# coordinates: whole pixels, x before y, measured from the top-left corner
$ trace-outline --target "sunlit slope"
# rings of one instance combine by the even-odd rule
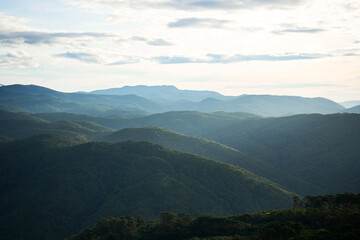
[[[235,148],[242,152],[258,158],[291,175],[306,182],[313,184],[321,188],[322,193],[335,193],[347,191],[360,192],[360,115],[356,114],[338,114],[328,115],[313,114],[309,115],[301,115],[279,118],[270,118],[246,120],[208,132],[204,135],[208,138]]]
[[[188,136],[160,127],[145,127],[143,128],[128,128],[110,134],[104,137],[103,140],[113,142],[125,141],[129,140],[138,141],[146,141],[160,144],[169,148],[181,151],[195,154],[222,162],[233,164],[248,170],[256,174],[266,178],[281,185],[282,187],[299,194],[313,192],[317,192],[321,189],[313,185],[309,184],[297,179],[265,162],[258,159],[242,153],[235,149],[219,143],[202,138]]]

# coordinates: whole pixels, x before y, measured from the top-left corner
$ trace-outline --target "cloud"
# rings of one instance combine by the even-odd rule
[[[296,29],[285,29],[278,31],[274,31],[272,32],[276,34],[291,33],[317,33],[326,31],[325,29],[313,28],[298,28]]]
[[[131,40],[144,42],[148,45],[153,46],[169,46],[173,45],[173,44],[163,39],[148,39],[143,37],[137,36],[135,36],[131,38]]]
[[[291,84],[280,84],[264,85],[260,85],[244,86],[241,88],[249,88],[249,89],[253,88],[272,89],[274,88],[279,89],[292,89],[297,88],[295,89],[308,88],[321,88],[325,87],[330,88],[340,87],[344,86],[339,84],[335,84],[309,83],[295,83]]]
[[[301,27],[291,24],[284,24],[280,26],[282,26],[282,29],[272,31],[272,33],[277,34],[294,33],[306,33],[311,34],[318,33],[326,31],[325,29],[319,28],[315,28]]]
[[[139,59],[138,58],[134,58],[130,56],[104,56],[106,55],[100,52],[89,53],[85,52],[75,52],[67,51],[69,52],[52,55],[54,56],[52,57],[62,58],[73,59],[78,61],[92,64],[113,65],[120,65],[138,63]]]
[[[119,65],[132,64],[140,62],[140,61],[141,60],[137,59],[131,57],[123,56],[122,58],[117,60],[113,62],[107,63],[106,65],[112,66]]]
[[[22,18],[6,15],[5,13],[1,12],[0,13],[0,30],[5,31],[22,31],[29,30],[29,27],[25,26],[31,22],[31,20],[26,18]]]
[[[172,44],[162,39],[152,39],[154,40],[150,40],[146,41],[147,44],[153,46],[168,46],[172,45]]]
[[[175,64],[192,63],[200,63],[205,61],[203,60],[201,60],[187,57],[179,56],[170,57],[168,56],[160,56],[158,57],[153,57],[152,59],[156,61],[161,64]]]
[[[183,1],[179,0],[170,0],[163,3],[166,5],[174,8],[191,10],[192,9],[209,9],[214,10],[218,9],[225,10],[242,9],[260,7],[278,7],[282,8],[286,6],[296,5],[303,1],[299,0],[187,0]]]
[[[282,8],[290,6],[297,5],[304,0],[145,0],[139,0],[135,1],[131,0],[95,0],[91,1],[85,0],[63,0],[65,3],[89,9],[105,8],[122,8],[126,7],[135,8],[170,8],[182,10],[226,10],[243,9],[261,7],[275,7]]]
[[[15,51],[11,51],[5,54],[1,55],[0,56],[0,67],[3,68],[18,68],[33,67],[37,67],[38,65],[34,59],[30,55],[30,54],[25,51],[21,50],[17,50]]]
[[[226,20],[220,20],[212,18],[182,18],[184,19],[180,19],[174,22],[170,22],[167,27],[174,28],[194,27],[218,28],[224,28],[224,25],[230,22]]]
[[[344,1],[343,5],[346,10],[350,11],[354,11],[359,9],[360,8],[360,4],[358,0],[352,1],[354,0],[349,0],[351,1]]]
[[[109,34],[105,33],[87,32],[51,32],[29,31],[25,31],[23,32],[0,32],[0,43],[3,44],[13,45],[16,44],[50,44],[48,45],[59,43],[64,43],[65,40],[74,40],[94,38],[105,38],[114,37],[114,35]]]
[[[195,58],[180,56],[168,57],[170,56],[163,56],[155,57],[152,59],[161,64],[171,64],[194,63],[207,63],[212,64],[219,63],[223,64],[239,62],[254,61],[287,61],[296,60],[313,59],[327,57],[332,56],[328,54],[296,54],[274,55],[245,55],[237,54],[232,56],[228,56],[219,54],[208,54],[202,58]]]
[[[56,57],[65,58],[73,59],[88,63],[101,63],[96,55],[82,52],[67,52],[65,53],[53,55]]]

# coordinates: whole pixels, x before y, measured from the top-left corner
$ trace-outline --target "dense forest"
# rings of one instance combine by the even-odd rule
[[[348,193],[343,194],[320,196],[307,196],[302,199],[298,198],[294,198],[294,205],[297,202],[302,202],[303,206],[298,205],[291,210],[276,210],[258,213],[245,214],[227,217],[219,217],[200,215],[194,218],[186,213],[175,214],[170,212],[164,212],[159,215],[158,219],[146,222],[141,216],[134,217],[132,216],[117,218],[109,217],[103,219],[91,228],[84,229],[79,233],[73,235],[66,240],[104,240],[108,239],[141,240],[159,239],[178,240],[184,239],[199,240],[277,240],[285,239],[298,240],[355,240],[360,239],[360,194]]]
[[[187,212],[192,215],[200,214],[227,215],[287,207],[291,205],[292,195],[277,185],[246,170],[209,159],[168,149],[164,147],[145,142],[125,142],[114,144],[97,142],[83,143],[76,139],[52,135],[41,135],[26,139],[7,142],[0,144],[0,190],[1,194],[0,203],[0,239],[59,239],[103,217],[112,215],[119,216],[140,214],[148,219],[156,216],[162,211]],[[19,232],[19,225],[23,226]]]
[[[360,192],[360,166],[359,162],[360,150],[360,115],[356,114],[332,114],[328,115],[312,114],[310,115],[300,115],[278,118],[269,118],[246,120],[206,133],[205,137],[234,148],[244,153],[255,157],[272,165],[277,168],[290,174],[300,180],[317,186],[323,190],[315,194],[334,193],[341,192],[346,185],[347,191]]]

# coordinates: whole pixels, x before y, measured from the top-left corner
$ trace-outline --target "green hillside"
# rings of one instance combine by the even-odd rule
[[[46,122],[43,120],[45,119],[39,118],[30,113],[18,112],[13,112],[5,110],[1,110],[0,108],[0,118],[1,120],[6,119],[15,119],[30,120]]]
[[[110,134],[104,137],[103,140],[113,142],[125,141],[129,140],[138,141],[146,141],[160,144],[169,148],[198,155],[216,160],[222,162],[233,164],[250,171],[258,175],[266,178],[280,185],[284,188],[297,193],[302,194],[316,192],[320,192],[319,188],[313,185],[307,184],[295,178],[265,162],[244,154],[233,148],[203,138],[186,136],[164,128],[158,127],[147,127],[143,128],[128,128]]]
[[[338,114],[328,115],[313,114],[309,115],[298,115],[280,118],[269,118],[245,120],[226,127],[214,130],[205,134],[206,137],[237,149],[242,152],[260,159],[289,174],[305,182],[316,185],[322,189],[323,193],[334,193],[346,191],[360,191],[360,115],[356,114]]]
[[[2,119],[0,117],[0,135],[7,136],[13,138],[20,138],[27,137],[35,135],[52,133],[64,136],[77,137],[85,138],[94,139],[100,136],[106,132],[110,132],[114,130],[111,129],[92,122],[82,121],[71,121],[65,120],[51,123],[43,120],[31,119],[30,115],[30,119],[12,118],[6,119],[8,118]]]
[[[179,152],[146,142],[96,143],[79,144],[66,138],[46,135],[23,140],[17,140],[0,145],[0,213],[0,239],[60,239],[96,222],[106,216],[142,215],[146,218],[154,218],[161,212],[167,211],[180,212],[186,211],[193,215],[199,214],[227,215],[248,212],[262,211],[268,209],[291,207],[292,195],[274,184],[242,169],[198,156]]]
[[[260,118],[256,115],[247,113],[228,113],[224,112],[206,113],[191,111],[177,111],[173,112],[169,112],[154,114],[147,116],[129,117],[123,116],[99,116],[79,114],[69,113],[40,113],[33,115],[48,121],[69,120],[81,120],[92,121],[111,128],[120,130],[120,129],[132,127],[160,126],[188,135],[200,135],[204,132],[221,126],[225,126],[243,119],[252,118]]]

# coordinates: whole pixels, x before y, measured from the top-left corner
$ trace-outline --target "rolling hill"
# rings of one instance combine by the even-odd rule
[[[111,129],[103,126],[93,122],[88,121],[74,120],[61,120],[54,122],[49,122],[43,119],[37,117],[33,114],[23,113],[16,113],[4,111],[0,111],[0,135],[7,136],[13,138],[21,138],[36,135],[48,133],[59,134],[57,135],[77,137],[89,139],[94,139],[98,137],[102,134],[114,131]]]
[[[116,116],[110,117],[68,113],[41,113],[33,115],[48,121],[71,120],[79,120],[92,121],[111,128],[119,130],[124,128],[135,127],[160,126],[189,135],[201,135],[204,131],[208,131],[212,129],[227,125],[243,119],[252,118],[258,118],[259,116],[247,113],[228,113],[224,112],[204,113],[193,111],[180,111],[176,112],[169,112],[136,117]]]
[[[315,193],[321,191],[318,187],[299,180],[265,162],[244,154],[233,148],[203,138],[195,137],[191,137],[160,127],[147,127],[143,128],[129,128],[118,131],[105,136],[102,140],[111,142],[128,141],[126,140],[139,141],[146,141],[162,145],[169,148],[184,152],[195,154],[222,162],[235,165],[250,171],[258,175],[266,178],[278,184],[283,188],[298,194],[304,194]]]
[[[43,135],[28,139],[11,141],[0,145],[0,212],[0,239],[60,239],[96,222],[105,216],[142,215],[147,218],[152,218],[165,211],[181,212],[185,211],[191,214],[203,214],[224,215],[291,207],[292,195],[271,182],[235,166],[224,164],[205,158],[172,150],[146,142],[100,143],[96,142],[81,144],[71,139],[52,135]]]
[[[297,115],[288,117],[276,118],[268,118],[245,120],[223,128],[215,129],[206,133],[205,137],[232,147],[244,153],[264,161],[302,181],[318,186],[324,193],[328,194],[348,191],[352,191],[356,192],[360,191],[360,115],[356,114],[333,114],[329,115],[311,114],[309,115]]]

